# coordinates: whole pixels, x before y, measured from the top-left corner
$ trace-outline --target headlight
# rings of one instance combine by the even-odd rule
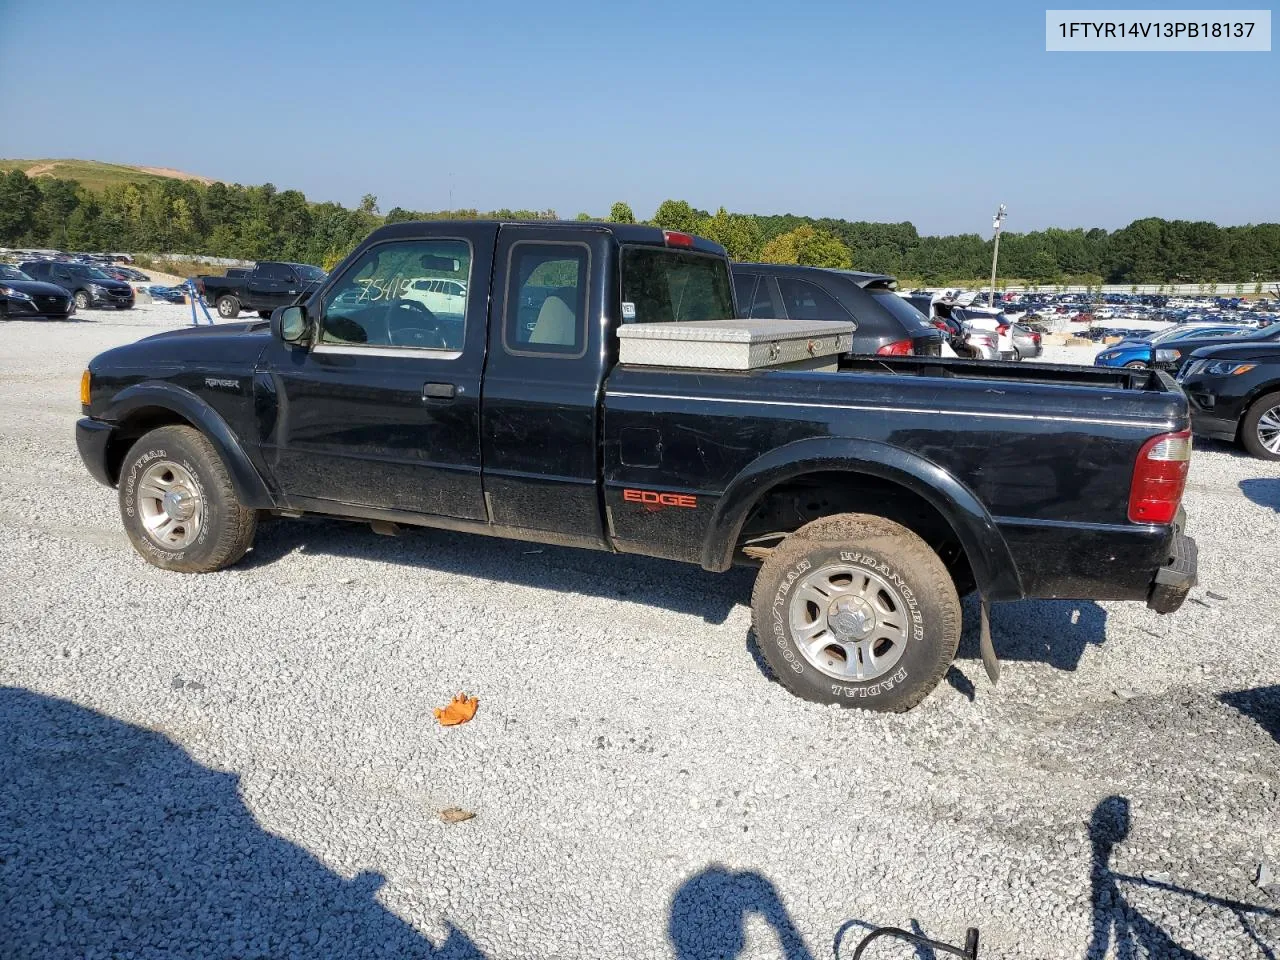
[[[18,300],[32,300],[31,296],[24,292],[8,286],[0,285],[0,293]]]
[[[99,284],[91,283],[88,288],[94,293],[100,295],[106,295],[106,288]]]
[[[1223,360],[1225,361],[1206,361],[1202,373],[1213,376],[1241,375],[1255,368],[1256,364],[1243,362]]]
[[[1181,355],[1180,351],[1175,349],[1157,349],[1154,354],[1154,361],[1157,363],[1172,363],[1177,361]]]
[[[1098,355],[1096,359],[1098,361],[1108,361],[1113,359],[1117,355],[1112,352],[1103,352]]]

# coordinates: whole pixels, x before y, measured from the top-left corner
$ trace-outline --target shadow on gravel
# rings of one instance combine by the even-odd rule
[[[759,917],[772,928],[777,937],[781,957],[787,960],[813,960],[813,955],[795,926],[771,881],[755,871],[735,872],[721,865],[712,865],[685,881],[673,896],[668,925],[668,938],[674,949],[677,960],[730,960],[740,956],[746,947],[746,920],[753,915]]]
[[[1239,486],[1243,494],[1251,501],[1257,505],[1270,508],[1276,512],[1280,512],[1280,478],[1253,478],[1240,481]]]
[[[724,574],[712,574],[690,564],[622,554],[604,557],[596,551],[516,541],[430,529],[406,529],[399,538],[374,534],[367,524],[323,519],[281,520],[260,528],[255,546],[239,566],[246,569],[269,564],[292,552],[346,557],[412,566],[490,580],[505,587],[512,584],[634,602],[699,616],[709,623],[723,623],[736,605],[749,603],[754,571],[738,567]]]
[[[1272,685],[1221,694],[1218,699],[1257,722],[1273,739],[1280,743],[1280,685]]]
[[[1075,671],[1088,645],[1101,645],[1106,639],[1107,611],[1096,602],[1085,600],[1027,600],[992,605],[990,614],[993,643],[999,659],[1043,662],[1063,671]],[[980,660],[979,641],[980,603],[975,595],[963,600],[963,629],[957,653],[958,658]],[[975,676],[982,674],[980,666]]]
[[[0,688],[0,943],[6,956],[65,958],[89,956],[392,958],[482,960],[484,955],[454,927],[439,949],[373,899],[384,878],[367,872],[346,881],[301,848],[263,830],[238,796],[237,777],[200,766],[168,738],[69,703],[16,688]]]
[[[1219,897],[1175,885],[1154,875],[1133,876],[1112,871],[1111,860],[1115,848],[1126,840],[1131,830],[1130,804],[1126,797],[1109,796],[1096,806],[1090,820],[1089,831],[1092,851],[1091,876],[1091,900],[1093,911],[1093,930],[1084,960],[1103,960],[1107,957],[1127,958],[1158,957],[1174,960],[1201,960],[1200,956],[1177,943],[1163,930],[1130,904],[1126,891],[1137,886],[1154,889],[1197,902],[1190,912],[1199,914],[1209,906],[1230,911],[1266,960],[1276,960],[1276,954],[1257,929],[1258,919],[1280,919],[1280,910]]]

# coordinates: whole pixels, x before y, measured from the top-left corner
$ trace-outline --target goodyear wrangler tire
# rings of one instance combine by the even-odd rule
[[[212,572],[238,562],[253,542],[258,512],[240,505],[225,465],[208,439],[190,426],[166,426],[147,433],[130,448],[121,467],[119,487],[119,504],[124,527],[133,546],[145,560],[163,569],[192,573]]]
[[[847,514],[820,519],[798,530],[773,550],[758,574],[752,598],[753,619],[760,649],[784,686],[803,699],[881,711],[906,711],[920,702],[937,685],[955,655],[961,628],[960,604],[953,581],[941,559],[923,540],[901,525],[871,515]]]

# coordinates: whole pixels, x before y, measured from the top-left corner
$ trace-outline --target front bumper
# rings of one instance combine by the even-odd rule
[[[1147,600],[1147,606],[1158,613],[1165,614],[1174,612],[1181,607],[1191,588],[1197,584],[1198,548],[1194,539],[1184,534],[1179,525],[1175,530],[1170,546],[1170,554],[1165,563],[1155,574]]]
[[[39,296],[29,300],[7,299],[4,306],[4,314],[9,319],[65,319],[75,313],[74,299],[70,297]]]
[[[76,444],[82,460],[91,475],[101,483],[108,486],[116,486],[110,474],[107,455],[108,447],[114,432],[112,424],[86,417],[80,419],[76,425]]]

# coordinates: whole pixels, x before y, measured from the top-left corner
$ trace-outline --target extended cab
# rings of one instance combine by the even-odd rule
[[[77,445],[92,476],[117,488],[124,528],[141,556],[164,569],[202,573],[232,565],[251,547],[259,512],[324,514],[390,525],[419,525],[677,560],[721,572],[738,563],[760,565],[751,607],[761,649],[787,688],[810,700],[889,710],[909,709],[937,684],[957,650],[963,593],[979,591],[984,629],[988,603],[1053,596],[1143,601],[1161,613],[1177,609],[1195,580],[1195,544],[1182,531],[1181,499],[1190,454],[1188,401],[1163,372],[1004,364],[928,357],[841,357],[838,370],[706,367],[618,361],[622,324],[666,325],[623,332],[703,337],[705,323],[736,317],[729,264],[720,246],[686,235],[633,224],[405,222],[378,229],[304,303],[276,310],[270,322],[230,323],[163,333],[98,355],[84,374]],[[449,281],[451,299],[420,299],[423,281]],[[993,675],[997,663],[985,628],[983,657]]]
[[[196,287],[207,302],[215,306],[219,315],[225,319],[235,319],[242,310],[255,311],[263,318],[269,317],[272,310],[278,307],[290,305],[310,296],[324,280],[327,275],[320,268],[306,264],[272,261],[258,261],[251,270],[229,269],[225,276],[200,276],[195,279]]]

